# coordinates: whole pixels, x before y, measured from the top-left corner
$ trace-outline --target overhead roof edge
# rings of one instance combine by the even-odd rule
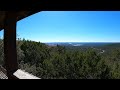
[[[17,21],[19,21],[34,14],[41,11],[37,10],[33,10],[35,11],[16,11],[17,13]],[[0,31],[4,29],[4,22],[6,14],[6,11],[0,11]]]

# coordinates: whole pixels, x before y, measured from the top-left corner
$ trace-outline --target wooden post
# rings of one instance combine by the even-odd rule
[[[14,79],[13,74],[18,68],[17,56],[16,45],[16,20],[17,16],[16,12],[10,11],[8,12],[6,12],[6,16],[4,24],[4,51],[5,61],[5,65],[7,72],[8,79]]]

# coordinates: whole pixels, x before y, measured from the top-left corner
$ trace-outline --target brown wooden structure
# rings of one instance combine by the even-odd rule
[[[18,79],[12,74],[18,70],[17,54],[16,49],[16,25],[17,21],[21,20],[22,19],[35,13],[37,12],[34,11],[0,11],[0,30],[2,30],[3,28],[4,32],[4,54],[5,68],[7,72],[7,75],[8,79]]]

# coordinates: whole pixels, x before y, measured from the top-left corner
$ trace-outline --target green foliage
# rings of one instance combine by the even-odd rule
[[[49,54],[46,53],[49,53],[48,49],[46,48],[47,46],[43,44],[35,42],[30,41],[26,40],[28,41],[24,41],[21,47],[21,48],[24,52],[25,58],[24,59],[24,63],[30,63],[30,65],[41,63],[43,62],[43,60],[47,58]]]
[[[16,44],[17,46],[17,59],[19,63],[23,61],[25,56],[24,53],[23,49],[22,51],[21,49],[22,48],[20,48],[23,43],[21,40],[18,40]]]
[[[21,63],[21,68],[35,75],[36,75],[41,78],[46,79],[105,79],[110,78],[110,72],[109,67],[105,64],[104,60],[102,60],[100,55],[94,50],[89,48],[84,51],[80,50],[81,49],[75,50],[70,50],[65,48],[65,47],[57,45],[56,47],[50,47],[44,44],[39,42],[35,42],[27,40],[24,39],[21,46],[21,51],[22,49],[24,53],[23,55],[25,56]]]
[[[103,47],[106,52],[101,54],[99,54],[99,51],[95,49],[90,48],[86,47],[88,48],[82,47],[84,48],[76,47],[67,47],[56,45],[58,46],[48,46],[42,43],[23,39],[23,40],[18,39],[17,42],[17,58],[19,63],[19,67],[24,70],[37,76],[44,79],[119,79],[120,77],[120,48],[118,47],[116,47],[116,48],[112,45],[113,48],[110,49],[111,46],[107,46]],[[0,38],[0,64],[2,64],[4,55],[3,52],[3,42]]]

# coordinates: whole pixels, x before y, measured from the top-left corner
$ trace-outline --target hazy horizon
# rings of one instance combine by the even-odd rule
[[[42,42],[45,43],[120,43],[120,42]],[[37,41],[35,42],[39,42],[41,41]]]

